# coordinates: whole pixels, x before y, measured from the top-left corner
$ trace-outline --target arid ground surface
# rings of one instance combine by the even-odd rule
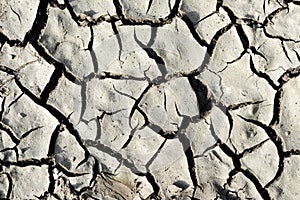
[[[300,106],[300,1],[284,0],[211,0],[207,1],[195,0],[41,0],[1,0],[0,6],[0,199],[123,199],[127,200],[154,199],[198,199],[202,200],[239,199],[263,199],[300,200],[300,127],[299,118]]]

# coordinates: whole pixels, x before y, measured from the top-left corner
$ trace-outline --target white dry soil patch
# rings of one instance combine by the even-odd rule
[[[122,199],[126,200],[157,199],[190,199],[209,200],[232,199],[295,200],[300,199],[300,115],[300,1],[286,0],[146,0],[1,0],[0,5],[0,199]]]

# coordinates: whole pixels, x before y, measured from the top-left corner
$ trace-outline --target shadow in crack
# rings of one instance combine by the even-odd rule
[[[217,183],[215,181],[213,184],[216,189],[218,194],[216,198],[214,199],[230,200],[240,200],[241,198],[239,197],[237,192],[235,191],[230,190],[226,189]]]
[[[188,16],[190,20],[191,20],[193,24],[196,24],[200,19],[199,13],[195,11],[190,11],[189,12],[190,8],[183,0],[181,8],[185,13],[186,11],[186,16]]]

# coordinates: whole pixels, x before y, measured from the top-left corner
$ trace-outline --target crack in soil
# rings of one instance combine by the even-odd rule
[[[293,63],[293,56],[300,60],[296,47],[290,48],[288,41],[296,45],[300,41],[278,34],[274,34],[267,29],[283,11],[290,11],[291,7],[300,5],[299,1],[286,1],[271,12],[267,11],[270,1],[263,1],[262,10],[266,18],[254,20],[252,16],[242,18],[221,0],[217,0],[214,10],[203,16],[197,22],[181,8],[182,0],[168,1],[169,13],[163,17],[145,18],[158,2],[150,0],[145,6],[145,13],[133,17],[128,15],[123,4],[126,0],[113,0],[112,5],[116,11],[115,15],[99,13],[94,19],[85,13],[77,13],[74,6],[67,0],[61,2],[53,0],[38,1],[36,14],[30,29],[26,32],[23,40],[10,39],[10,35],[1,26],[0,39],[0,50],[4,55],[8,49],[18,52],[29,48],[38,59],[39,65],[42,60],[55,68],[38,96],[23,81],[24,73],[20,70],[32,61],[16,69],[14,62],[24,62],[26,55],[22,53],[5,58],[0,57],[1,92],[0,131],[0,174],[7,182],[7,189],[0,190],[1,198],[26,198],[17,194],[18,181],[10,168],[38,168],[47,167],[48,184],[46,189],[33,195],[39,199],[47,199],[51,197],[58,199],[67,199],[58,190],[59,181],[62,176],[65,187],[70,189],[69,193],[79,198],[88,197],[95,199],[108,195],[114,195],[124,199],[132,198],[136,191],[140,199],[156,199],[181,198],[200,199],[207,195],[212,195],[214,199],[219,199],[224,193],[227,199],[240,199],[241,193],[247,196],[256,195],[247,193],[248,182],[237,189],[228,188],[224,186],[234,187],[235,178],[239,174],[253,185],[260,198],[266,200],[273,199],[276,195],[272,189],[275,184],[281,184],[280,180],[285,174],[285,160],[300,155],[300,150],[296,148],[286,150],[280,127],[282,122],[283,109],[294,109],[283,107],[286,87],[291,80],[299,77],[300,67]],[[250,55],[249,68],[256,78],[264,80],[275,94],[273,98],[272,118],[268,125],[239,111],[263,104],[265,100],[250,99],[246,101],[235,102],[229,105],[222,102],[223,94],[232,90],[222,85],[224,81],[221,74],[242,59],[246,53]],[[47,32],[47,26],[53,19],[48,15],[49,10],[67,10],[70,19],[76,23],[74,30],[79,27],[89,29],[90,34],[86,49],[81,46],[71,53],[74,58],[80,50],[88,51],[93,70],[82,77],[72,70],[78,66],[73,66],[69,69],[65,61],[55,54],[50,53],[50,45],[42,43],[42,38]],[[46,155],[41,157],[23,158],[27,148],[35,148],[28,143],[24,150],[19,147],[23,142],[48,124],[46,116],[43,124],[35,125],[23,132],[11,122],[8,114],[23,102],[25,97],[56,119],[55,129],[49,132],[49,142]],[[201,63],[194,57],[186,63],[196,66],[193,70],[185,70],[185,64],[179,64],[179,60],[175,62],[180,69],[175,71],[168,65],[169,55],[157,50],[165,48],[167,53],[167,43],[158,48],[156,43],[161,36],[160,31],[166,27],[171,28],[176,22],[176,31],[183,29],[192,40],[206,50]],[[120,37],[125,28],[133,28],[132,41],[148,55],[137,63],[131,62],[128,67],[114,69],[113,63],[105,70],[99,69],[105,59],[95,45],[99,32],[93,27],[110,23],[111,30],[116,39],[118,47],[116,60],[126,62],[126,38]],[[284,72],[280,74],[276,84],[271,71],[261,71],[253,60],[254,56],[262,58],[270,66],[273,59],[253,43],[253,38],[249,37],[248,28],[255,34],[260,30],[264,37],[274,41],[279,41],[284,56],[288,61]],[[247,155],[255,154],[257,149],[262,148],[269,140],[275,145],[278,162],[275,174],[264,185],[257,171],[247,167],[241,160]],[[115,100],[111,95],[106,102],[118,105],[109,110],[98,108],[94,105],[93,109],[102,112],[89,116],[89,83],[95,80],[116,80],[112,87],[117,97],[135,102],[129,105],[123,100]],[[50,96],[58,91],[63,78],[73,83],[80,88],[80,106],[74,112],[79,112],[79,121],[77,125],[73,119],[73,112],[66,116],[62,108],[72,103],[65,99],[61,108],[49,103]],[[234,125],[238,123],[234,117],[233,111],[238,112],[237,116],[243,121],[262,129],[268,137],[239,152],[232,142]],[[236,32],[239,41],[231,41],[241,44],[243,50],[217,72],[208,69],[212,61],[218,57],[218,45],[223,37],[232,29]],[[231,161],[227,176],[220,182],[203,178],[197,173],[203,169],[197,161],[207,157],[211,159],[206,162],[221,162],[225,159],[212,150],[219,148]],[[196,26],[223,10],[230,22],[212,34],[212,39],[208,43],[199,33]],[[64,156],[68,157],[67,145],[59,146],[65,132],[73,138],[78,147],[71,150],[75,155],[73,161],[80,157],[78,150],[83,152],[82,158],[74,168],[60,163],[56,157],[57,152],[65,152]],[[212,122],[213,112],[217,108],[221,110],[228,125],[228,130]],[[191,42],[187,39],[179,45],[175,43],[181,61],[188,55]],[[151,27],[150,39],[145,44],[135,31],[145,25]],[[217,98],[216,84],[210,82],[210,77],[198,77],[208,71],[218,77],[222,98]],[[157,90],[158,86],[171,87],[172,82],[176,82],[173,93],[165,89],[161,94],[150,95]],[[24,14],[9,4],[10,12],[16,14],[20,24],[24,23]],[[74,178],[82,178],[89,181],[85,186],[79,187]],[[15,88],[20,94],[15,92],[12,97],[2,86]],[[110,193],[99,191],[99,183],[110,189]],[[133,186],[132,182],[143,178],[142,186]],[[180,152],[186,157],[182,161],[174,156]],[[79,36],[73,41],[66,41],[75,46],[79,43]],[[146,100],[154,104],[144,107],[140,104]],[[22,123],[29,118],[24,114],[18,120]],[[54,49],[58,51],[64,43],[58,42]],[[187,187],[181,187],[178,183],[182,178]],[[211,137],[214,141],[206,144],[206,138]],[[161,162],[165,165],[160,168],[156,166],[157,162]],[[97,133],[92,136],[93,123]],[[115,85],[121,84],[123,89],[116,89]],[[154,62],[158,71],[154,69],[150,62]],[[183,91],[179,90],[183,84],[187,84]],[[198,146],[206,150],[199,153]],[[209,191],[207,184],[211,184],[213,188]],[[121,175],[125,172],[129,174],[126,178]],[[112,126],[107,118],[111,118],[111,123],[118,123]],[[138,75],[138,66],[143,75]],[[210,134],[205,134],[205,125]],[[176,149],[171,154],[170,146]],[[204,140],[200,145],[198,137]],[[47,36],[45,40],[51,40],[51,36]],[[15,151],[15,159],[10,155]],[[65,50],[59,54],[70,53]],[[166,42],[169,36],[164,34]],[[137,6],[144,4],[137,1]],[[135,85],[128,86],[132,81]],[[192,138],[193,130],[196,136]],[[204,126],[199,128],[205,120]],[[167,161],[160,161],[161,157]]]

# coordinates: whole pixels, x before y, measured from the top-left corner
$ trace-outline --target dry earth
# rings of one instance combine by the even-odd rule
[[[300,199],[300,145],[299,141],[300,83],[300,1],[284,0],[212,0],[208,1],[192,0],[97,0],[22,0],[1,0],[0,5],[0,150],[0,199],[206,199],[283,199],[287,200]]]

